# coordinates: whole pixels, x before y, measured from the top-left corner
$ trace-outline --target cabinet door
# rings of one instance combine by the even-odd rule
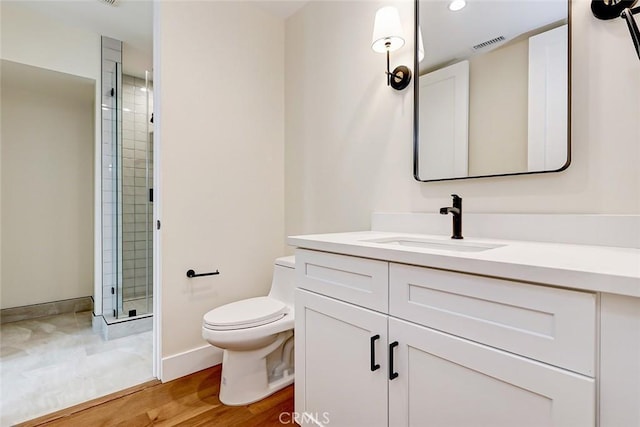
[[[386,349],[387,335],[387,316],[297,288],[295,298],[296,319],[295,328],[295,410],[298,423],[304,425],[339,427],[376,426],[387,426],[387,353]]]
[[[499,350],[400,320],[389,318],[389,339],[400,342],[393,353],[393,364],[398,377],[389,382],[389,426],[406,426],[461,427],[527,427],[542,427],[546,426],[565,427],[586,427],[595,425],[595,384],[593,379]]]

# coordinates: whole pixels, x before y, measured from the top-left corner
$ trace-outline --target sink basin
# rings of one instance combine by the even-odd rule
[[[391,237],[387,238],[375,239],[361,241],[380,244],[422,248],[463,252],[479,252],[506,246],[499,244],[482,243],[474,242],[467,242],[463,240],[451,240],[451,241],[432,239],[415,238],[411,237]]]

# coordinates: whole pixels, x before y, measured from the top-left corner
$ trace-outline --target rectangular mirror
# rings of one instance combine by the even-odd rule
[[[419,181],[432,181],[560,171],[567,168],[570,162],[569,0],[563,0],[480,0],[470,1],[460,10],[451,10],[454,3],[464,4],[459,0],[416,0],[415,8],[416,24],[416,69],[419,76],[414,85],[414,177]]]

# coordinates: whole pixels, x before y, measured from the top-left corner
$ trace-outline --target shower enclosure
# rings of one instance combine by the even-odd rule
[[[107,325],[134,318],[147,317],[152,314],[153,242],[153,135],[152,110],[153,103],[151,75],[147,70],[143,76],[123,75],[122,64],[122,42],[104,37],[102,43],[102,161],[102,231],[103,253],[102,313]]]

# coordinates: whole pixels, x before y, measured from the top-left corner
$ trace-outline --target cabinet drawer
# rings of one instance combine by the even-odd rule
[[[296,249],[296,286],[305,289],[341,300],[386,313],[388,309],[388,263],[375,260],[301,249]]]
[[[391,315],[475,341],[594,377],[595,367],[596,311],[596,299],[595,294],[527,284],[523,283],[399,264],[390,264],[389,311]]]

